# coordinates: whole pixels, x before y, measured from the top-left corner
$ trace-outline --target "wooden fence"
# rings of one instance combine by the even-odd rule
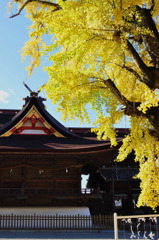
[[[58,215],[16,215],[10,214],[12,215],[0,215],[0,230],[28,229],[29,230],[45,230],[43,229],[50,230],[100,230],[113,229],[113,216],[111,215],[97,215],[93,216],[75,215],[64,215],[66,216]]]

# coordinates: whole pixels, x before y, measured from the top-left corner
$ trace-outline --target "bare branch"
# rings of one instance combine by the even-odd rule
[[[31,2],[31,0],[27,0],[22,6],[19,10],[18,13],[11,16],[10,17],[10,18],[14,18],[14,17],[18,16],[25,7],[27,4]]]
[[[55,7],[54,11],[56,11],[62,9],[60,5],[52,2],[50,2],[43,0],[27,0],[22,6],[19,10],[18,13],[17,13],[9,17],[12,18],[13,18],[19,15],[20,15],[20,14],[22,11],[29,3],[34,2],[35,2],[46,5],[46,6],[50,6]]]

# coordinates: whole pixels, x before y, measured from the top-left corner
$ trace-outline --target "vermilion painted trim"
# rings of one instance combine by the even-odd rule
[[[22,119],[22,122],[25,123],[29,118],[30,117],[26,117]]]
[[[24,126],[22,127],[21,127],[15,131],[14,135],[23,135],[22,131],[23,132],[25,130],[40,130],[44,131],[45,136],[46,135],[48,135],[52,134],[52,131],[49,131],[51,130],[45,127],[33,127],[35,128],[28,126]],[[38,135],[40,134],[32,133],[28,134],[30,133],[24,135]]]
[[[18,129],[15,127],[12,129],[11,130],[12,133],[16,131]]]

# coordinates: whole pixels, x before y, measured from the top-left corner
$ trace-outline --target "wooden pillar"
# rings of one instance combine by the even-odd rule
[[[112,206],[113,214],[115,212],[115,208],[114,197],[114,179],[112,182]]]
[[[0,161],[0,188],[3,188],[3,169],[1,168],[2,166],[2,161]]]
[[[21,184],[21,188],[25,188],[26,184],[26,174],[27,170],[26,172],[26,166],[22,166],[21,173],[21,177],[22,181]],[[22,161],[22,164],[25,164],[26,162],[24,158]]]
[[[129,183],[128,186],[128,209],[130,210],[130,214],[132,214],[133,207],[132,200],[132,196],[131,187],[131,183]]]
[[[81,192],[81,168],[79,168],[77,169],[77,173],[78,177],[77,175],[78,181],[78,187],[80,190]]]
[[[51,158],[50,163],[50,165],[52,169],[51,172],[52,172],[52,176],[51,187],[52,189],[56,188],[56,171],[57,173],[56,166],[56,162],[53,158],[53,161]]]

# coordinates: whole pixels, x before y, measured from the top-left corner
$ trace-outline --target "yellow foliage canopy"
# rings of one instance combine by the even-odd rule
[[[111,139],[112,145],[116,145],[116,133],[114,125],[120,121],[124,115],[130,116],[131,126],[130,134],[124,139],[123,144],[119,151],[118,161],[124,160],[134,149],[135,155],[135,161],[138,161],[140,166],[140,172],[138,176],[141,180],[141,194],[138,202],[138,206],[146,204],[154,209],[159,205],[159,106],[159,94],[158,90],[159,84],[159,37],[158,28],[159,0],[111,0],[107,1],[103,0],[32,0],[12,0],[12,3],[19,3],[19,9],[17,15],[25,8],[27,17],[31,19],[33,23],[30,29],[30,40],[26,43],[22,54],[24,58],[28,55],[31,57],[31,64],[27,71],[30,75],[34,67],[39,67],[41,56],[46,56],[52,64],[45,67],[50,77],[44,88],[48,96],[54,104],[59,103],[58,110],[63,112],[63,119],[77,117],[82,121],[89,121],[89,117],[85,106],[89,103],[93,109],[97,111],[97,118],[95,131],[99,137],[107,138]],[[46,35],[52,36],[52,41],[48,42]]]

